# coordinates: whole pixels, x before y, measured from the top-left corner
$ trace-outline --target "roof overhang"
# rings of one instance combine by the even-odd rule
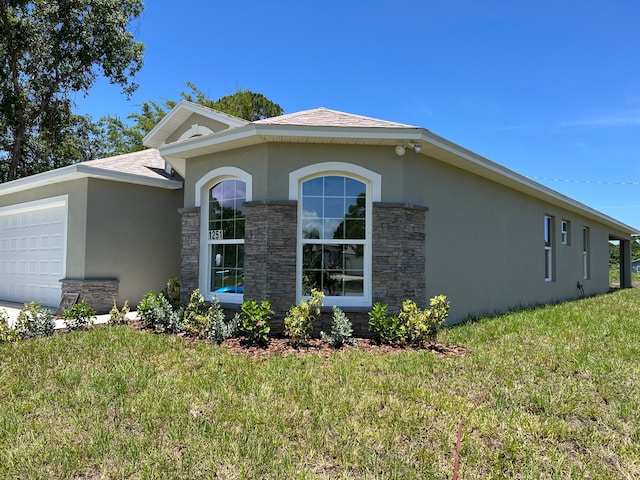
[[[240,118],[220,112],[186,100],[182,100],[176,104],[176,106],[142,139],[144,146],[156,148],[165,144],[165,140],[193,114],[197,114],[211,119],[227,125],[232,129],[243,126],[249,123],[249,122]]]
[[[69,166],[23,178],[2,184],[0,184],[0,195],[6,195],[57,183],[85,178],[95,178],[133,184],[173,190],[180,189],[183,185],[182,181],[172,179],[156,178],[94,167],[80,163]]]
[[[376,128],[350,127],[327,127],[292,125],[275,125],[250,123],[244,126],[159,147],[160,154],[171,163],[172,159],[183,161],[195,157],[265,143],[291,143],[394,146],[406,144],[410,142],[421,147],[420,154],[428,156],[513,189],[543,201],[548,202],[602,223],[613,229],[626,234],[638,234],[637,230],[573,199],[483,157],[425,129],[416,127]]]

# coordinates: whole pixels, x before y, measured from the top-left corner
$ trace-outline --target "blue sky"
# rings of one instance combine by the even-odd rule
[[[127,116],[144,100],[176,99],[189,80],[214,99],[244,88],[261,93],[282,106],[287,113],[319,106],[420,126],[565,194],[640,230],[640,3],[636,0],[596,1],[590,0],[536,1],[471,0],[321,1],[258,1],[226,2],[206,0],[148,0],[142,17],[132,26],[137,38],[146,44],[145,65],[136,78],[141,87],[128,102],[117,87],[100,81],[86,98],[76,98],[79,114]]]

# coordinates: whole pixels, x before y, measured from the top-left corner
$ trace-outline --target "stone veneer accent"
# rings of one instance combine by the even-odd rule
[[[295,303],[296,291],[297,206],[297,201],[281,200],[283,201],[254,201],[246,202],[244,278],[245,291],[244,298],[258,301],[268,299],[275,314],[271,322],[271,335],[281,335],[284,330],[283,318],[290,306]]]
[[[426,308],[425,255],[426,223],[426,214],[428,208],[414,205],[391,203],[373,203],[372,272],[372,297],[373,303],[379,302],[388,304],[390,312],[396,313],[405,299],[413,299],[419,307]]]
[[[115,279],[60,279],[62,286],[62,294],[71,293],[80,295],[78,301],[84,300],[88,304],[99,314],[108,313],[111,309],[115,298],[117,303],[119,292],[119,280]]]
[[[181,302],[188,303],[191,293],[199,287],[200,232],[200,207],[195,207],[191,208],[184,208],[179,210],[181,218]]]

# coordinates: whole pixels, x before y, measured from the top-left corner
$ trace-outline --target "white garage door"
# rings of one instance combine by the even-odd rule
[[[61,296],[61,285],[59,281],[65,274],[67,202],[67,197],[63,196],[36,202],[32,202],[0,208],[0,299],[20,303],[33,301],[48,306],[58,306]]]

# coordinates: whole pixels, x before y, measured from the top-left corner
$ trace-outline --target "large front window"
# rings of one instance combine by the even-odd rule
[[[238,180],[233,179],[221,181],[208,190],[208,235],[207,240],[209,257],[208,284],[210,292],[219,296],[223,294],[242,294],[244,290],[244,245],[246,186],[245,182]]]
[[[347,176],[327,175],[309,179],[303,182],[301,188],[301,223],[302,263],[302,295],[309,295],[312,289],[317,289],[323,292],[326,297],[351,297],[356,302],[365,297],[366,251],[368,247],[367,230],[368,207],[367,198],[367,184]],[[342,303],[327,298],[328,303]]]

